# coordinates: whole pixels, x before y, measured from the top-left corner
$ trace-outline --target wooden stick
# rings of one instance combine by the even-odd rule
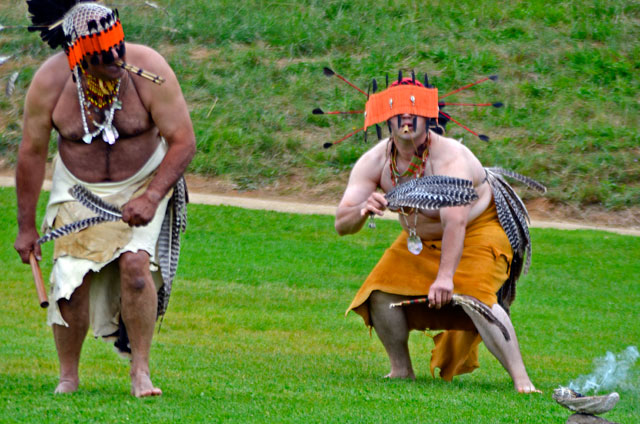
[[[149,80],[159,85],[165,82],[164,78],[160,76],[144,70],[133,65],[128,64],[123,61],[119,59],[114,62],[114,64],[132,73],[141,77]]]
[[[42,273],[37,260],[33,252],[31,252],[29,256],[29,260],[31,267],[34,280],[37,292],[40,305],[43,308],[48,308],[49,304],[46,293],[42,276]]]
[[[400,307],[414,304],[427,303],[428,303],[428,297],[423,297],[425,298],[421,298],[411,299],[395,303],[392,303],[388,306],[391,308]]]

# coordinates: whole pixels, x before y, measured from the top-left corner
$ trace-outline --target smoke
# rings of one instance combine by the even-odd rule
[[[616,354],[608,351],[604,357],[595,358],[594,363],[594,372],[588,375],[582,375],[569,383],[569,388],[585,395],[590,392],[607,391],[611,390],[617,387],[626,387],[625,381],[630,375],[631,369],[640,355],[636,346],[629,346],[623,352]]]

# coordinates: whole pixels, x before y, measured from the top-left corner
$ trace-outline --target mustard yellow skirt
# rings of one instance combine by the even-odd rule
[[[473,296],[490,307],[497,302],[496,293],[507,279],[512,258],[512,250],[507,237],[499,223],[495,206],[491,204],[489,208],[467,226],[462,256],[454,276],[454,293]],[[438,273],[442,240],[423,241],[423,251],[418,255],[414,255],[407,250],[407,233],[403,231],[395,241],[386,251],[357,293],[347,311],[352,310],[361,316],[367,326],[371,326],[368,298],[374,290],[405,296],[426,296]],[[431,373],[435,376],[435,369],[440,368],[440,377],[449,382],[456,375],[470,372],[478,367],[478,346],[481,339],[471,320],[461,308],[448,306],[439,310],[429,309],[424,303],[405,307],[409,324],[412,329],[425,330],[445,330],[434,337],[435,347],[432,352],[431,363]]]

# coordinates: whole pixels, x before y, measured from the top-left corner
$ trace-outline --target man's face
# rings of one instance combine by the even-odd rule
[[[415,129],[414,126],[414,115],[407,114],[393,116],[389,121],[391,128],[392,136],[397,139],[408,140],[413,140],[420,139],[426,132],[426,118],[419,116],[415,116]],[[400,125],[398,125],[398,116],[400,117]]]
[[[104,61],[102,55],[98,55],[98,64],[92,64],[90,60],[88,61],[89,65],[87,72],[96,77],[105,80],[115,80],[122,77],[126,71],[113,63],[117,60],[120,59],[124,61],[124,57],[120,57],[116,49],[111,47],[110,51],[113,56],[113,60]]]

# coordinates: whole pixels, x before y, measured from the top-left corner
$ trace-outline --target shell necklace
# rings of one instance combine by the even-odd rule
[[[94,118],[91,123],[97,128],[93,132],[89,131],[85,110],[91,106],[91,102],[87,101],[85,97],[80,78],[78,67],[76,67],[75,72],[76,82],[81,112],[82,121],[84,133],[82,140],[87,144],[91,144],[94,138],[101,134],[104,142],[113,145],[118,138],[119,134],[113,123],[115,111],[122,109],[122,103],[118,98],[121,82],[119,78],[115,88],[111,103],[108,110],[104,114],[104,119],[102,123],[98,123]]]
[[[429,148],[430,138],[428,134],[421,157],[415,152],[406,171],[402,174],[398,171],[396,162],[397,150],[393,143],[391,149],[390,167],[393,186],[398,185],[399,178],[406,176],[412,176],[416,179],[423,176],[425,169],[425,164],[429,154]],[[407,247],[410,252],[415,255],[419,255],[424,247],[421,239],[417,234],[417,226],[418,210],[413,210],[414,218],[413,226],[409,226],[408,217],[412,211],[405,212],[404,207],[402,207],[399,212],[408,230],[409,234],[407,241]]]

